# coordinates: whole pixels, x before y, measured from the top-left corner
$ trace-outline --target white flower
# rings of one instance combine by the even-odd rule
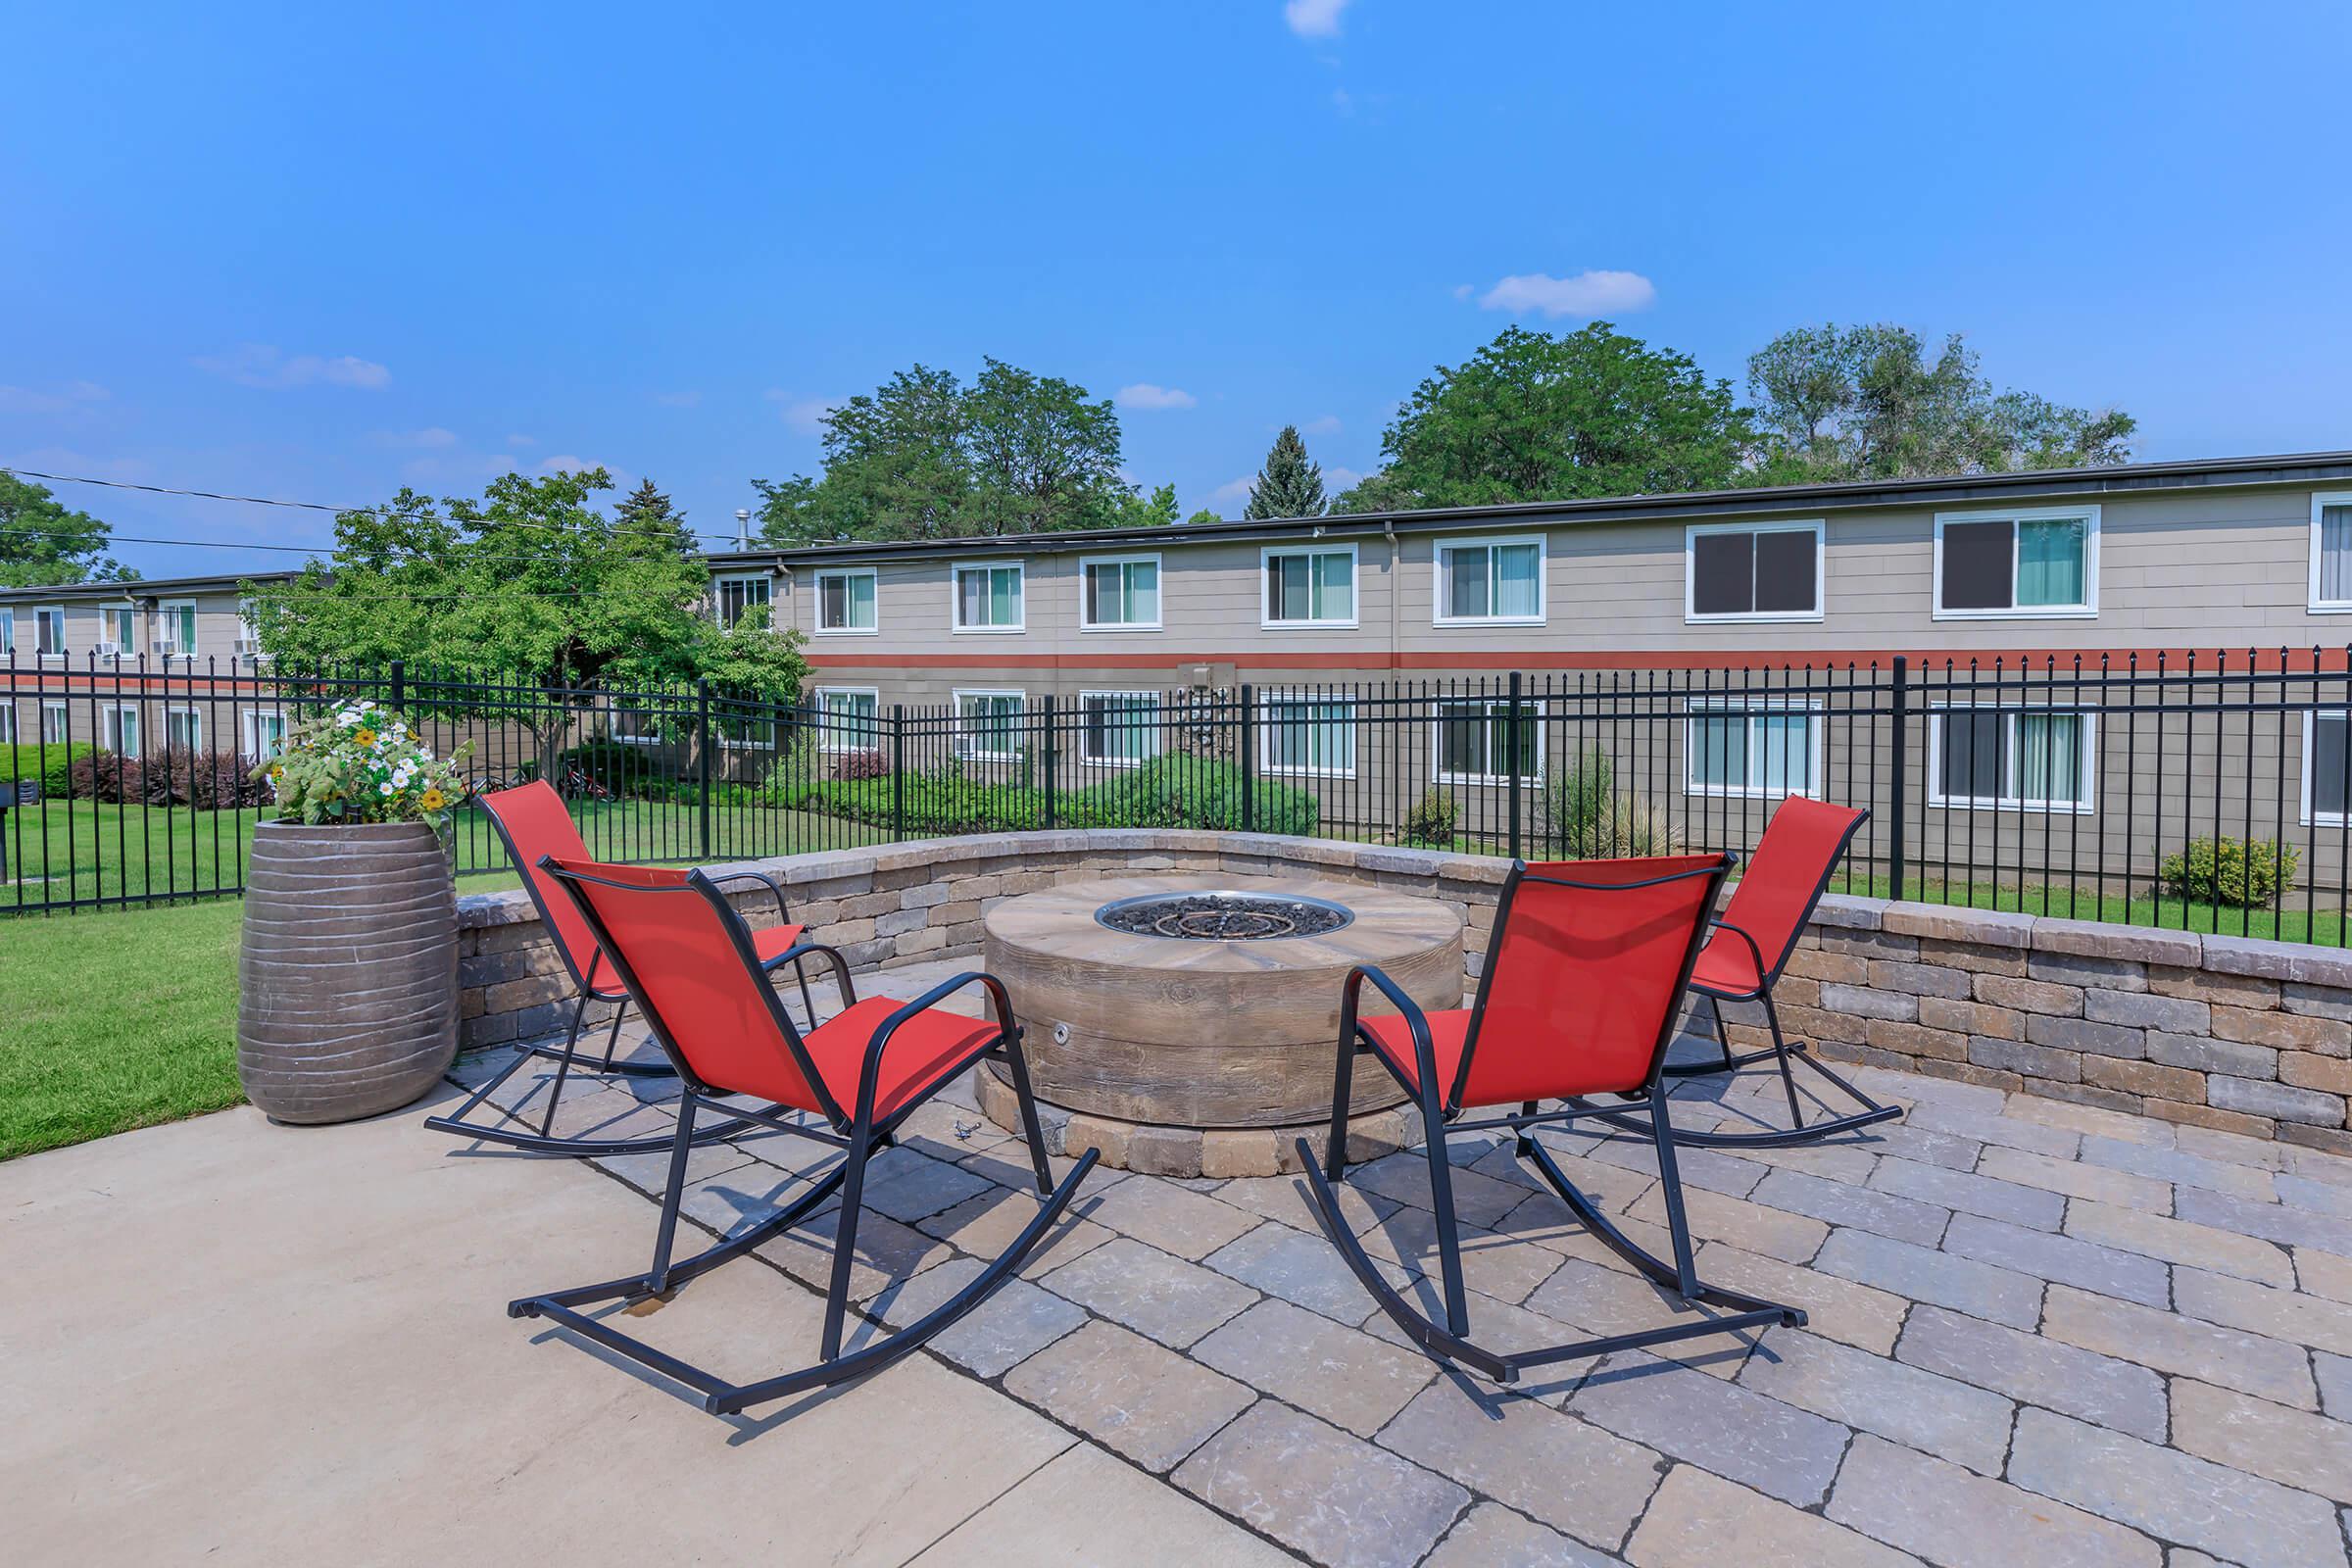
[[[346,709],[336,712],[336,723],[347,726],[357,724],[360,720],[361,715],[358,710]]]
[[[396,793],[395,786],[389,782],[378,785],[379,796],[390,797]]]
[[[359,710],[363,712],[371,711],[375,710],[377,705],[371,700],[362,702],[359,706]]]

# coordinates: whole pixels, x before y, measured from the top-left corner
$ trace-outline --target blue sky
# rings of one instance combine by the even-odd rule
[[[2137,414],[2150,460],[2352,446],[2352,117],[2345,108],[2352,25],[2342,5],[1663,6],[1203,0],[1188,6],[451,7],[28,8],[12,16],[10,91],[0,102],[0,463],[155,483],[358,505],[402,485],[471,492],[503,468],[585,461],[655,478],[710,532],[754,499],[749,479],[816,468],[813,412],[917,360],[971,373],[985,353],[1122,398],[1128,470],[1228,514],[1277,427],[1296,420],[1328,469],[1370,471],[1386,417],[1433,365],[1457,362],[1510,321],[1570,330],[1597,313],[1740,381],[1747,353],[1794,323],[1883,319],[1970,335],[1995,381]],[[325,539],[323,517],[58,487],[129,533],[281,543]],[[268,555],[125,546],[149,574],[259,567]]]

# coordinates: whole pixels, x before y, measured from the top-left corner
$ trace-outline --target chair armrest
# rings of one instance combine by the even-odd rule
[[[756,881],[765,886],[775,899],[780,923],[791,924],[786,897],[779,883],[767,874],[756,871],[744,870],[715,875],[706,874],[708,880],[716,885],[745,880]]]
[[[1737,936],[1746,945],[1753,962],[1759,986],[1764,982],[1765,966],[1762,959],[1760,948],[1753,936],[1741,928],[1733,923],[1718,917],[1709,919],[1710,928],[1728,931]]]
[[[836,978],[845,1009],[857,1004],[850,967],[844,956],[837,949],[822,944],[803,942],[760,963],[761,974],[771,977],[780,967],[797,962],[810,956],[820,956],[829,961]]]
[[[898,1008],[877,1027],[864,1056],[858,1089],[858,1119],[870,1125],[878,1070],[892,1037],[903,1024],[933,1007],[954,993],[977,981],[988,990],[996,1016],[1000,1040],[1010,1034],[1012,1014],[1008,994],[1001,979],[983,971],[966,971],[939,984],[921,996]]]
[[[1344,983],[1341,1017],[1342,1041],[1354,1041],[1359,1033],[1358,1014],[1361,989],[1368,980],[1396,1009],[1407,1025],[1414,1048],[1417,1079],[1426,1095],[1434,1090],[1441,1102],[1449,1097],[1451,1086],[1437,1086],[1434,1042],[1425,1012],[1417,1003],[1377,966],[1368,964],[1351,967]]]

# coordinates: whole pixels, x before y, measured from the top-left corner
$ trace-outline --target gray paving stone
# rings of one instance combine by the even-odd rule
[[[2072,1201],[2065,1227],[2068,1235],[2184,1266],[2210,1270],[2274,1285],[2292,1286],[2294,1277],[2290,1259],[2283,1250],[2269,1242],[2205,1225],[2086,1200]],[[2184,1203],[2192,1200],[2183,1193],[2178,1200]]]
[[[1615,1550],[1656,1487],[1660,1465],[1655,1453],[1532,1399],[1497,1395],[1449,1376],[1434,1381],[1380,1436],[1381,1445],[1592,1545]]]
[[[1609,1431],[1797,1505],[1810,1506],[1825,1497],[1852,1434],[1845,1427],[1726,1381],[1700,1375],[1673,1361],[1632,1350],[1615,1355],[1586,1378],[1565,1408]]]
[[[2214,1323],[2352,1356],[2352,1314],[2343,1304],[2198,1269],[2180,1268],[2175,1273],[2175,1305],[2180,1312]]]
[[[1347,1180],[1366,1191],[1402,1204],[1427,1209],[1432,1207],[1427,1158],[1420,1151],[1395,1153],[1348,1170]],[[1461,1222],[1492,1228],[1531,1195],[1526,1187],[1456,1166],[1448,1173],[1456,1216]]]
[[[995,1257],[1014,1243],[1037,1213],[1038,1200],[1034,1193],[991,1186],[987,1191],[956,1206],[918,1221],[915,1228],[984,1259]],[[1113,1238],[1113,1232],[1075,1215],[1076,1207],[1086,1201],[1083,1191],[1040,1242],[1021,1271],[1029,1277],[1050,1270]]]
[[[1198,1343],[1191,1354],[1216,1369],[1358,1435],[1370,1438],[1437,1375],[1436,1364],[1421,1353],[1391,1345],[1284,1300],[1270,1299],[1258,1303]]]
[[[1828,1517],[1932,1562],[1951,1568],[2160,1568],[2163,1547],[2139,1532],[1864,1434],[1855,1441],[1826,1511]]]
[[[1459,1257],[1466,1286],[1498,1299],[1520,1303],[1561,1265],[1560,1253],[1528,1242],[1467,1225],[1458,1226]],[[1434,1278],[1442,1271],[1435,1217],[1431,1211],[1407,1207],[1365,1231],[1360,1239],[1371,1256],[1396,1262],[1413,1272]]]
[[[2323,1297],[2330,1300],[2352,1304],[2352,1260],[2333,1252],[2311,1248],[2296,1248],[2292,1252],[2298,1289],[2305,1294]]]
[[[931,1348],[982,1378],[996,1377],[1090,1321],[1080,1307],[1016,1277],[1003,1282],[985,1300],[928,1342]],[[953,1259],[888,1288],[867,1304],[893,1328],[903,1327],[938,1307],[982,1271],[984,1265],[976,1259]],[[851,1349],[879,1337],[880,1333],[865,1324],[846,1342]]]
[[[1466,1303],[1472,1341],[1507,1355],[1593,1337],[1590,1328],[1538,1314],[1528,1308],[1469,1293]],[[1558,1408],[1592,1367],[1591,1361],[1570,1361],[1533,1368],[1511,1390],[1518,1396]],[[1375,1308],[1358,1325],[1365,1334],[1386,1343],[1422,1353],[1385,1312]],[[1407,1298],[1435,1321],[1443,1318],[1443,1304],[1434,1283],[1412,1276],[1402,1290]]]
[[[2282,1245],[2314,1248],[2352,1258],[2352,1220],[2286,1202],[2261,1202],[2194,1188],[2180,1193],[2174,1216],[2178,1218],[2248,1237],[2258,1237]]]
[[[2201,1187],[2257,1200],[2268,1200],[2274,1193],[2270,1171],[2173,1149],[2158,1148],[2108,1138],[2094,1137],[2083,1140],[2081,1156],[2084,1163],[2121,1170],[2184,1186]]]
[[[2343,1540],[2333,1508],[2320,1498],[2217,1464],[2031,1407],[2020,1413],[2008,1475],[2015,1485],[2251,1568],[2299,1568],[2343,1560]]]
[[[1217,1191],[1218,1200],[1308,1233],[1320,1233],[1321,1224],[1307,1180],[1302,1175],[1265,1178],[1238,1178],[1225,1182]],[[1400,1207],[1395,1200],[1365,1192],[1351,1182],[1343,1182],[1334,1189],[1341,1211],[1355,1234]]]
[[[1977,1167],[1986,1148],[1983,1141],[1959,1134],[1923,1127],[1905,1121],[1876,1124],[1861,1136],[1869,1141],[1856,1146],[1886,1155],[1967,1172]]]
[[[1005,1391],[1042,1408],[1156,1474],[1172,1468],[1255,1400],[1255,1391],[1112,1324],[1093,1322],[1018,1364],[1004,1376]]]
[[[2169,1303],[2168,1271],[2161,1260],[2081,1238],[2029,1229],[1972,1215],[1958,1216],[1944,1242],[1947,1251],[2036,1278],[2066,1284],[2153,1307]],[[2087,1205],[2078,1202],[2070,1206],[2070,1215]],[[2118,1213],[2138,1213],[2132,1210],[2109,1210]]]
[[[1471,1500],[1461,1488],[1305,1414],[1262,1400],[1180,1466],[1173,1478],[1178,1486],[1329,1568],[1408,1568],[1426,1554]]]
[[[1256,1293],[1221,1274],[1159,1251],[1124,1236],[1096,1248],[1050,1273],[1041,1281],[1049,1290],[1178,1349],[1189,1346],[1256,1300]]]
[[[1935,1247],[1952,1216],[1949,1209],[1937,1204],[1792,1171],[1775,1170],[1750,1195],[1753,1201],[1775,1208],[1808,1215],[1833,1225],[1849,1227],[1928,1247]]]
[[[1754,1161],[1738,1157],[1724,1152],[1695,1147],[1677,1147],[1678,1171],[1687,1189],[1701,1190],[1735,1198],[1748,1196],[1767,1172]],[[1596,1164],[1615,1167],[1634,1174],[1654,1179],[1659,1174],[1654,1146],[1645,1138],[1623,1134],[1578,1149],[1565,1133],[1561,1136],[1569,1149]]]
[[[1956,1135],[1983,1144],[2014,1148],[2061,1158],[2073,1158],[2082,1142],[2081,1134],[1992,1112],[1924,1102],[1911,1110],[1905,1123],[1917,1129]]]
[[[1269,1294],[1349,1325],[1360,1322],[1375,1303],[1328,1238],[1276,1225],[1259,1227],[1205,1258],[1206,1266]]]
[[[1616,1560],[1593,1552],[1554,1531],[1495,1502],[1480,1502],[1441,1543],[1420,1568],[1608,1568]]]
[[[2172,1444],[2180,1449],[2328,1498],[2352,1499],[2352,1425],[2187,1379],[2178,1379],[2172,1386]]]
[[[1821,1221],[1701,1189],[1686,1188],[1684,1196],[1689,1227],[1693,1238],[1730,1241],[1742,1248],[1792,1262],[1804,1262],[1816,1255],[1830,1229]],[[1653,1188],[1629,1212],[1630,1217],[1664,1227],[1667,1214],[1661,1188]]]
[[[2352,1187],[2292,1172],[2274,1175],[2276,1193],[2281,1202],[2316,1213],[2330,1215],[2352,1221]]]
[[[1986,1150],[1978,1171],[1981,1175],[2068,1197],[2078,1197],[2160,1214],[2171,1213],[2174,1190],[2170,1180],[2027,1152],[1995,1148]]]
[[[2167,1409],[2164,1381],[2145,1366],[1924,1304],[1912,1311],[1895,1354],[1910,1364],[2005,1395],[2021,1402],[2040,1405],[2160,1444],[2166,1439]]]
[[[2031,1328],[2039,1315],[2041,1289],[2039,1280],[1989,1263],[1856,1231],[1840,1231],[1832,1236],[1813,1263],[1814,1268],[1921,1301],[1929,1301],[2018,1328]]]
[[[1766,1148],[1740,1151],[1719,1151],[1728,1155],[1761,1164],[1770,1169],[1790,1169],[1855,1186],[1865,1186],[1882,1152],[1866,1143],[1841,1141],[1779,1149]]]
[[[2136,1305],[2060,1286],[2050,1288],[2040,1331],[2050,1339],[2144,1365],[2160,1372],[2199,1378],[2307,1410],[2318,1407],[2308,1359],[2301,1347],[2265,1336]]]
[[[902,1147],[888,1152],[870,1166],[862,1199],[866,1207],[907,1224],[942,1211],[988,1191],[993,1185],[987,1177]]]
[[[1592,1336],[1634,1333],[1690,1322],[1701,1313],[1635,1273],[1625,1261],[1610,1254],[1605,1263],[1572,1257],[1526,1302],[1531,1311]],[[1754,1336],[1710,1336],[1659,1346],[1658,1354],[1727,1376],[1736,1371]]]
[[[1722,1568],[1729,1563],[1768,1568],[1917,1568],[1917,1559],[1815,1514],[1769,1498],[1691,1465],[1677,1465],[1667,1477],[1626,1549],[1626,1559],[1638,1568]]]
[[[1984,1174],[1958,1171],[1897,1158],[1882,1159],[1870,1179],[1873,1188],[1959,1212],[2052,1232],[2062,1225],[2066,1204],[2060,1194]],[[2036,1158],[2011,1151],[1999,1151],[2023,1158]]]
[[[1754,1296],[1803,1308],[1809,1316],[1808,1328],[1816,1334],[1882,1354],[1891,1351],[1910,1302],[1902,1297],[1822,1271],[1760,1256],[1718,1242],[1708,1242],[1695,1254],[1700,1278]]]
[[[1132,1176],[1097,1197],[1085,1213],[1089,1219],[1173,1254],[1196,1262],[1261,1224],[1261,1216],[1160,1178]]]
[[[2007,1439],[2012,1402],[1995,1394],[1799,1331],[1775,1330],[1742,1369],[1739,1382],[1750,1389],[1839,1422],[1951,1460],[1984,1474],[1999,1474]]]
[[[2337,1421],[2352,1421],[2352,1358],[2324,1351],[2314,1351],[2311,1357],[2321,1393],[2322,1406],[2327,1414]]]

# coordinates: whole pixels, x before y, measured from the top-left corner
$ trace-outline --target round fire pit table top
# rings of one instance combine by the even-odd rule
[[[1038,1095],[1066,1108],[1152,1126],[1284,1127],[1329,1118],[1342,983],[1355,964],[1378,964],[1422,1005],[1435,1011],[1460,1005],[1463,984],[1463,915],[1446,904],[1378,888],[1317,880],[1178,873],[1076,882],[1007,900],[984,916],[985,965],[1008,985]],[[1098,915],[1149,895],[1172,899],[1160,927],[1187,935],[1116,929]],[[1350,1104],[1359,1114],[1397,1102],[1403,1095],[1385,1072],[1355,1072]],[[1345,910],[1345,922],[1310,935],[1256,935],[1290,917],[1318,915],[1326,905]],[[1394,1011],[1368,987],[1362,1000],[1367,1013]],[[1250,901],[1222,919],[1220,893]],[[1198,935],[1221,928],[1242,933],[1228,938]]]

